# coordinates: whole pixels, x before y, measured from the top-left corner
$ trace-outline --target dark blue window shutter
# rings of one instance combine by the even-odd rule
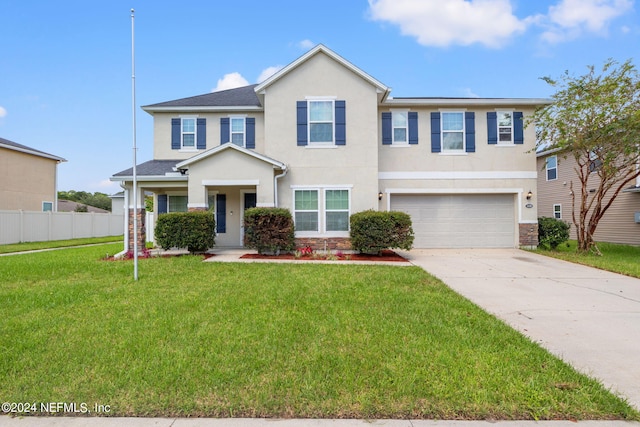
[[[168,201],[168,196],[166,195],[159,195],[158,194],[157,199],[158,207],[157,205],[158,214],[162,214],[167,213]]]
[[[346,145],[346,102],[343,100],[335,100],[335,145]]]
[[[217,233],[226,233],[226,194],[218,194],[216,197],[216,229]]]
[[[230,120],[227,116],[227,118],[221,118],[220,121],[220,143],[221,145],[225,143],[230,142]]]
[[[513,115],[514,142],[516,144],[524,144],[524,131],[523,112],[514,112]]]
[[[488,144],[497,144],[498,137],[497,132],[497,112],[487,112],[487,117],[488,139]]]
[[[441,143],[440,112],[431,112],[431,152],[436,153],[441,152]]]
[[[297,146],[305,146],[308,144],[307,119],[307,101],[297,101]]]
[[[418,112],[408,112],[408,140],[409,144],[418,144]]]
[[[465,112],[465,134],[466,144],[465,151],[469,153],[475,152],[475,112]]]
[[[382,112],[382,145],[392,145],[392,113],[388,112]]]
[[[197,149],[202,149],[202,150],[206,149],[206,119],[204,118],[198,118],[197,121]]]
[[[246,140],[245,142],[246,148],[251,149],[255,149],[255,118],[246,118],[245,120],[246,132]]]
[[[181,118],[171,118],[171,148],[178,151],[181,147]]]

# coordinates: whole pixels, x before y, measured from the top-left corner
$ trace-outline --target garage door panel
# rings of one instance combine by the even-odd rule
[[[514,194],[475,194],[473,195],[393,195],[391,201],[391,209],[407,212],[411,216],[415,235],[414,248],[430,248],[497,247],[513,247],[515,240],[515,215]]]

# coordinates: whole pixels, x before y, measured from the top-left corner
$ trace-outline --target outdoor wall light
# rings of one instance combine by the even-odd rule
[[[526,196],[527,201],[528,200],[531,200],[532,196],[533,195],[531,191],[529,191]]]
[[[378,195],[378,200],[381,201],[383,197],[383,193],[381,192],[379,192]]]

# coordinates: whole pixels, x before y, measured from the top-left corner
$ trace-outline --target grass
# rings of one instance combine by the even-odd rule
[[[0,258],[0,299],[3,303],[0,330],[0,386],[2,402],[84,402],[92,409],[94,404],[109,405],[111,416],[310,417],[329,418],[524,419],[640,419],[640,415],[620,399],[463,298],[417,267],[363,266],[354,265],[203,263],[199,256],[140,259],[140,281],[133,282],[131,261],[100,261],[106,253],[116,253],[120,245],[114,244]]]
[[[123,242],[123,235],[119,236],[111,236],[92,238],[87,238],[64,240],[37,242],[25,242],[21,243],[0,245],[0,254],[18,252],[57,248],[75,246],[116,242]]]
[[[573,240],[566,244],[562,244],[554,251],[540,248],[535,252],[545,255],[572,262],[590,266],[609,271],[614,272],[633,277],[640,278],[640,247],[619,244],[607,243],[598,243],[598,247],[602,253],[602,257],[593,253],[583,254],[577,253],[577,242]]]

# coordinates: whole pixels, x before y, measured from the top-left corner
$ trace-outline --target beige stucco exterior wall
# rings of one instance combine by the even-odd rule
[[[255,118],[255,124],[256,152],[264,152],[264,114],[260,111],[240,111],[231,113],[199,113],[195,114],[177,113],[154,113],[154,148],[153,159],[169,159],[185,160],[206,150],[191,150],[175,150],[171,149],[171,119],[176,118],[185,117],[206,118],[206,149],[211,149],[221,145],[220,126],[220,119],[224,117],[251,117]],[[229,141],[221,141],[224,143]]]
[[[57,161],[0,147],[0,210],[14,210],[43,211],[42,202],[49,202],[54,203],[53,210],[56,210],[55,204],[56,198],[56,175]]]
[[[517,221],[521,223],[536,222],[538,214],[535,199],[527,200],[526,195],[530,190],[534,196],[537,192],[537,173],[535,157],[535,131],[532,125],[526,128],[524,134],[524,144],[500,145],[488,145],[487,112],[494,111],[522,111],[525,118],[532,113],[532,109],[519,106],[504,108],[469,107],[457,110],[446,108],[450,111],[475,111],[475,143],[476,149],[475,153],[452,154],[431,152],[431,132],[430,113],[441,111],[436,105],[426,108],[410,109],[418,112],[418,130],[419,140],[417,145],[400,146],[382,145],[381,139],[377,142],[380,160],[380,189],[385,194],[379,205],[379,209],[387,209],[389,193],[454,194],[508,193],[516,195],[517,205]],[[378,129],[381,135],[381,122]]]
[[[265,125],[265,154],[286,164],[289,168],[287,175],[279,181],[279,206],[292,210],[293,186],[327,187],[336,186],[351,186],[351,213],[377,207],[378,184],[377,179],[378,168],[377,143],[377,97],[376,88],[368,82],[329,57],[318,53],[281,79],[268,86],[264,95]],[[336,100],[344,100],[346,108],[346,145],[327,148],[314,148],[310,146],[297,146],[296,102],[315,97],[330,97]]]
[[[558,161],[557,180],[546,181],[546,156],[537,158],[537,167],[539,171],[538,184],[538,194],[539,216],[554,217],[553,204],[561,204],[561,219],[571,224],[570,235],[572,239],[576,239],[576,230],[572,218],[572,211],[571,182],[577,194],[576,205],[576,218],[579,213],[579,194],[581,185],[574,169],[576,161],[570,156],[565,158],[560,152],[557,156]],[[594,237],[596,241],[636,245],[640,245],[640,224],[635,223],[634,214],[640,211],[640,193],[626,193],[622,192],[616,199],[600,221]],[[599,184],[596,176],[591,187],[595,188]]]

